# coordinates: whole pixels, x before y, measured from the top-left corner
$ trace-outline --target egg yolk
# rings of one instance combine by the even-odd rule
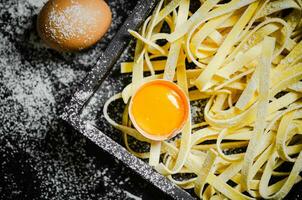
[[[188,106],[187,99],[183,91],[173,83],[168,81],[158,80],[147,83],[140,87],[132,99],[131,113],[137,126],[142,130],[148,134],[159,136],[168,136],[172,133],[180,129],[184,123],[187,117],[188,113]]]

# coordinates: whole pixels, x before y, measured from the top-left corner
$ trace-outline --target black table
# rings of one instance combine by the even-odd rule
[[[109,0],[113,15],[113,22],[109,31],[103,39],[94,47],[79,53],[58,53],[46,47],[37,35],[35,24],[38,12],[46,1],[42,0],[0,0],[0,165],[0,199],[126,199],[149,198],[164,199],[165,197],[131,171],[102,151],[87,139],[58,118],[69,99],[84,76],[93,66],[131,10],[135,5],[136,1],[118,0]]]
[[[167,199],[164,195],[144,181],[133,172],[105,153],[63,121],[59,117],[69,99],[84,76],[94,65],[99,57],[115,34],[122,23],[135,5],[136,1],[120,0],[108,0],[113,14],[113,22],[107,35],[94,47],[79,53],[58,53],[46,47],[38,37],[35,26],[37,14],[47,0],[0,0],[0,199],[53,199],[57,200],[68,199]],[[288,199],[301,199],[301,182],[292,189]]]

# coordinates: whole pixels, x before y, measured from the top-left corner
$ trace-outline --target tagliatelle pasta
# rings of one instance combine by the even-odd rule
[[[150,17],[145,22],[139,32],[129,30],[130,34],[137,39],[133,62],[125,62],[121,64],[121,73],[132,73],[132,82],[120,93],[109,99],[104,106],[104,115],[107,121],[122,132],[126,148],[137,157],[149,160],[149,164],[174,183],[185,189],[194,189],[197,196],[203,199],[253,199],[257,198],[274,199],[283,199],[295,183],[301,181],[302,161],[302,6],[301,0],[232,0],[226,3],[215,0],[200,1],[200,5],[192,0],[161,0]],[[191,102],[192,113],[183,130],[177,137],[161,142],[152,141],[144,137],[133,127],[128,115],[128,101],[142,83],[161,78],[173,81],[179,85],[187,95]],[[124,99],[125,107],[121,124],[112,120],[108,114],[108,106],[118,99]],[[133,139],[150,144],[150,150],[146,152],[139,152],[130,145]],[[194,11],[190,10],[190,4],[199,5]],[[199,109],[198,117],[194,112]]]

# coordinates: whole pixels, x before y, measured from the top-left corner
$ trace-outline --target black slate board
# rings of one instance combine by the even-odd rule
[[[152,184],[166,194],[175,199],[197,199],[194,194],[190,195],[187,191],[181,189],[170,182],[151,168],[148,164],[130,154],[123,146],[122,138],[119,132],[106,122],[102,113],[102,109],[106,100],[115,94],[119,93],[132,80],[130,75],[120,75],[120,63],[123,61],[131,61],[134,49],[133,42],[129,44],[130,36],[127,29],[137,30],[145,19],[150,13],[158,1],[156,0],[145,1],[141,0],[137,4],[133,11],[133,15],[130,15],[111,42],[106,50],[99,60],[95,67],[88,73],[79,89],[74,95],[70,103],[66,108],[62,117],[93,142],[122,162],[128,167],[135,171],[144,179]],[[122,112],[122,107],[123,103],[114,106],[111,111],[112,117],[121,118],[117,114]],[[295,194],[295,188],[301,188],[302,183],[298,183],[287,197],[288,199],[298,199],[299,195]]]
[[[158,1],[154,0],[147,1],[141,0],[137,4],[132,13],[125,22],[111,42],[106,50],[99,60],[95,67],[88,73],[81,86],[73,97],[70,104],[66,107],[65,112],[62,117],[88,138],[103,149],[111,154],[116,158],[122,161],[127,166],[134,170],[146,180],[150,182],[155,186],[168,195],[176,199],[194,199],[191,195],[174,184],[158,173],[145,163],[131,154],[120,144],[113,140],[110,136],[119,135],[112,133],[114,131],[102,121],[100,124],[100,128],[95,127],[95,123],[90,123],[93,117],[97,118],[102,116],[97,116],[99,110],[96,108],[102,108],[101,102],[104,103],[104,101],[110,97],[110,94],[119,92],[124,85],[122,80],[117,80],[123,76],[114,77],[113,73],[118,72],[121,59],[120,55],[129,56],[130,47],[128,45],[131,38],[128,29],[137,30],[153,9]],[[93,102],[93,106],[87,106],[87,104],[91,104]]]
[[[137,173],[144,179],[152,184],[173,199],[196,199],[196,196],[190,194],[186,191],[173,184],[159,174],[144,162],[131,154],[124,148],[120,133],[107,123],[102,114],[102,109],[106,100],[115,94],[119,93],[130,81],[132,77],[125,75],[121,76],[120,71],[120,64],[122,61],[133,60],[133,42],[129,46],[130,36],[127,29],[137,30],[145,19],[150,13],[158,1],[154,0],[146,1],[142,0],[137,3],[132,15],[130,15],[97,63],[95,67],[88,73],[79,89],[74,95],[69,105],[65,108],[65,112],[62,117],[93,142],[122,162]],[[301,192],[297,192],[302,186],[300,181],[292,190],[285,199],[300,199]],[[122,111],[117,103],[111,112],[113,117],[120,118],[117,114]]]

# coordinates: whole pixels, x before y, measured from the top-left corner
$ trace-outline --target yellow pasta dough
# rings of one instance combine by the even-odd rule
[[[199,7],[192,13],[189,7],[194,0],[161,0],[151,16],[146,20],[139,32],[128,30],[137,41],[133,61],[121,63],[121,73],[132,73],[132,82],[120,93],[109,99],[104,106],[104,114],[107,121],[122,132],[126,148],[138,158],[149,159],[149,163],[160,173],[176,184],[185,189],[193,188],[198,197],[204,199],[281,199],[285,197],[294,184],[302,180],[299,174],[302,170],[302,11],[302,4],[300,0],[232,0],[225,4],[217,0],[202,0]],[[184,90],[191,102],[191,109],[203,111],[201,115],[190,118],[177,138],[161,142],[156,142],[143,137],[138,131],[134,129],[128,116],[128,101],[141,83],[161,78],[175,82]],[[121,124],[112,120],[108,114],[108,105],[121,97],[126,105]],[[150,151],[142,153],[130,148],[128,135],[136,139],[150,144]],[[177,179],[177,175],[190,174],[187,179]],[[193,102],[205,102],[204,107],[199,104]],[[165,39],[165,43],[159,42]]]

